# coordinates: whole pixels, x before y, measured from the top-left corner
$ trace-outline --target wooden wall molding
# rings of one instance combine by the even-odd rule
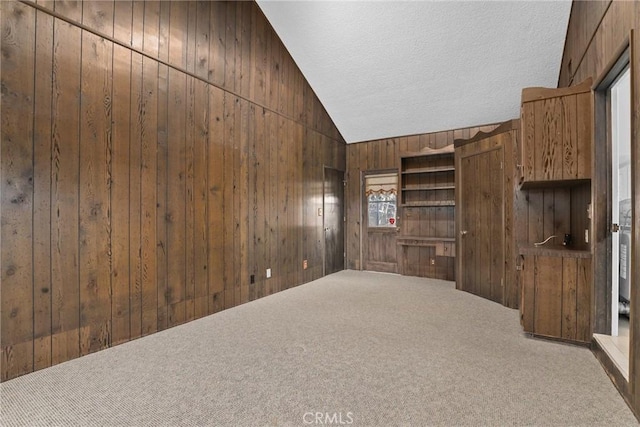
[[[557,89],[553,88],[535,87],[526,88],[522,90],[521,101],[523,103],[538,101],[551,98],[555,98],[563,96],[573,95],[590,92],[592,88],[593,80],[592,78],[587,78],[586,80],[574,86]]]

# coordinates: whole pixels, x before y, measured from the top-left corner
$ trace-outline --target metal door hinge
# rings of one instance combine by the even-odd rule
[[[619,224],[615,223],[613,223],[611,228],[612,232],[619,232]]]

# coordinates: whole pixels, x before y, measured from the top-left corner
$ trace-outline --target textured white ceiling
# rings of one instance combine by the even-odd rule
[[[537,86],[556,87],[571,4],[571,1],[473,1],[469,2],[387,1],[258,1],[259,5],[316,93],[347,142],[353,142],[459,128],[508,120],[519,115],[520,94],[523,87]]]

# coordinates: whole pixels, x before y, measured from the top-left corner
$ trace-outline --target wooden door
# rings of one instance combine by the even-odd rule
[[[324,179],[324,187],[323,206],[325,254],[324,255],[324,271],[325,275],[344,270],[344,172],[335,169],[325,168]]]
[[[458,288],[463,290],[503,304],[505,246],[504,215],[504,147],[501,145],[487,150],[469,151],[459,159],[459,168],[455,169],[459,177],[459,191],[457,205],[459,216],[458,231],[459,237],[458,278]]]

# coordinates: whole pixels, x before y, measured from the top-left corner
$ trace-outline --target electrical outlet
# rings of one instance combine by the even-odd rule
[[[587,229],[585,229],[585,235],[584,237],[585,243],[589,243],[589,230]]]
[[[303,268],[305,271],[308,267],[308,263],[307,260],[303,260]]]
[[[431,266],[435,265],[435,260],[436,259],[432,258],[430,260],[430,265],[433,265]]]
[[[271,278],[271,269],[269,268],[267,269],[266,270],[266,278]]]

